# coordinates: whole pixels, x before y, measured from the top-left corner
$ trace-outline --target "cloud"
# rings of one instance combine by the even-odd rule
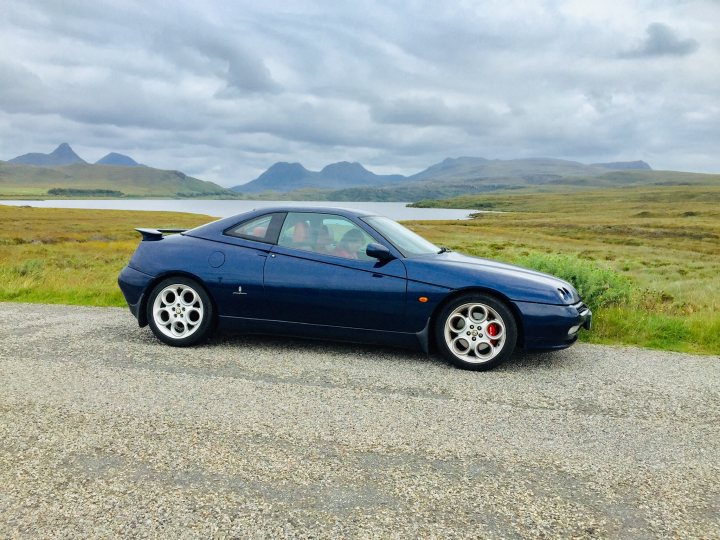
[[[630,58],[668,56],[686,56],[695,52],[699,47],[698,41],[691,39],[680,39],[670,27],[664,24],[655,22],[649,25],[646,29],[646,37],[641,44],[637,48],[621,53],[622,57]]]
[[[201,4],[180,0],[170,9],[162,2],[108,0],[69,2],[4,0],[0,29],[0,160],[31,151],[48,151],[67,140],[90,161],[114,150],[153,166],[175,169],[229,186],[252,179],[275,161],[299,161],[314,170],[338,160],[359,161],[377,171],[412,173],[449,156],[470,155],[498,158],[549,156],[591,162],[644,158],[656,167],[720,171],[717,96],[720,92],[720,52],[714,22],[720,18],[720,4],[707,0],[680,2],[645,0],[611,6],[587,0],[419,4],[411,0],[332,3],[310,0],[285,4],[212,0]],[[683,58],[669,70],[666,62],[623,62],[611,51],[649,21],[676,21],[677,28],[654,22],[641,42],[623,54],[625,58]]]
[[[454,126],[464,128],[481,124],[487,127],[496,125],[499,121],[499,116],[485,105],[476,103],[467,103],[448,106],[440,96],[408,96],[377,102],[371,106],[370,113],[373,120],[383,124],[394,124],[423,127],[434,126]]]
[[[183,32],[183,22],[165,28],[153,42],[153,49],[172,62],[177,70],[189,70],[199,75],[211,75],[225,81],[225,87],[216,93],[223,98],[223,92],[232,91],[241,96],[243,92],[277,92],[282,89],[273,78],[265,63],[258,55],[251,52],[235,37],[222,37],[222,29],[206,23],[193,23],[194,30],[190,36]]]
[[[42,96],[47,93],[48,89],[37,75],[24,67],[15,63],[0,60],[0,109],[21,112],[44,112],[46,108]]]

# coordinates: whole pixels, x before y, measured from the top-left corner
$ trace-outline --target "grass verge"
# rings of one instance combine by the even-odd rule
[[[407,225],[430,240],[465,253],[518,264],[553,274],[574,283],[595,314],[595,328],[581,338],[592,342],[626,344],[693,353],[720,354],[720,188],[683,186],[666,188],[618,189],[574,194],[494,195],[474,202],[478,205],[490,204],[508,213],[482,214],[475,220],[412,222]],[[140,239],[134,227],[192,228],[215,218],[180,213],[10,207],[0,205],[0,301],[59,303],[100,306],[122,306],[126,305],[116,282],[119,271],[126,264]],[[463,200],[462,206],[472,206],[473,200]]]
[[[126,264],[141,238],[134,228],[139,226],[177,228],[190,228],[215,219],[208,216],[163,212],[146,212],[18,207],[0,205],[0,301],[36,302],[99,306],[124,306],[125,302],[117,284],[118,273]]]
[[[432,206],[454,208],[494,208],[505,213],[484,213],[469,221],[415,222],[410,227],[434,242],[467,253],[530,267],[562,277],[576,285],[595,315],[595,328],[581,338],[592,342],[629,344],[684,352],[720,354],[720,186],[655,186],[651,187],[606,189],[574,193],[502,194],[471,196],[433,202]]]

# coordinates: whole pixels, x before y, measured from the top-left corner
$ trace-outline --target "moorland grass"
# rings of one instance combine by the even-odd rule
[[[470,207],[488,204],[507,212],[481,214],[477,219],[462,221],[415,221],[406,224],[432,241],[465,253],[523,265],[553,274],[574,283],[594,312],[594,330],[581,338],[593,342],[637,345],[679,351],[719,355],[720,349],[720,187],[683,186],[602,190],[571,194],[497,195],[440,204]],[[0,205],[0,300],[110,306],[126,305],[115,281],[121,268],[126,264],[140,239],[134,227],[193,227],[215,218],[181,213],[8,207]]]
[[[527,266],[559,276],[575,284],[595,314],[595,329],[582,337],[594,342],[631,344],[678,351],[720,354],[720,186],[654,186],[650,187],[606,189],[573,193],[564,193],[470,196],[435,202],[434,206],[454,208],[494,208],[505,213],[480,213],[477,219],[460,222],[416,222],[410,227],[435,242],[466,253]]]
[[[146,212],[18,207],[0,205],[0,301],[56,303],[99,306],[125,306],[123,297],[117,285],[117,274],[127,263],[141,236],[133,229],[140,226],[176,228],[193,227],[215,219],[208,216],[165,212]]]

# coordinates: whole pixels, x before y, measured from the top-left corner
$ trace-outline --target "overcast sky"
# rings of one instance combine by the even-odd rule
[[[61,142],[69,142],[85,160],[94,161],[110,151],[124,153],[147,165],[178,170],[228,186],[249,181],[276,161],[297,161],[314,170],[337,160],[359,161],[376,173],[414,173],[446,157],[477,156],[489,158],[554,157],[588,162],[645,159],[655,168],[720,173],[720,1],[601,1],[482,1],[244,2],[232,0],[199,2],[2,0],[0,15],[0,160],[33,151],[50,152]]]

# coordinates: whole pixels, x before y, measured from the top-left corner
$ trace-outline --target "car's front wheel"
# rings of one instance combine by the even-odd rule
[[[203,288],[195,280],[178,276],[166,279],[157,284],[150,293],[147,304],[147,318],[150,328],[158,339],[170,345],[177,346],[188,346],[193,345],[207,338],[212,327],[213,307],[209,297]]]
[[[517,337],[517,326],[514,318],[506,304],[492,296],[479,293],[473,293],[458,297],[442,308],[436,319],[435,331],[436,343],[443,356],[458,367],[471,370],[488,370],[498,365],[509,358],[515,348]]]

